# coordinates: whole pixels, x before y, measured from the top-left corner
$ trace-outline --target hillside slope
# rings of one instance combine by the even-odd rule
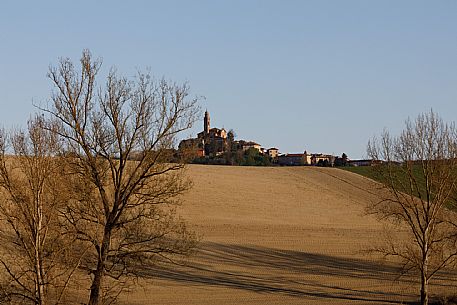
[[[192,166],[189,172],[194,181],[194,189],[186,196],[182,214],[189,222],[199,227],[198,231],[205,235],[205,241],[268,246],[274,248],[323,252],[349,256],[359,249],[356,244],[365,241],[353,236],[380,229],[379,223],[371,218],[364,216],[364,208],[367,201],[376,199],[369,193],[369,181],[360,176],[337,170],[312,167],[298,168],[222,167],[213,166],[205,167]],[[325,237],[328,245],[333,238],[332,244],[325,251],[319,237]],[[327,234],[338,230],[338,234]],[[312,235],[312,239],[307,241],[308,235]],[[310,244],[316,240],[319,244]],[[346,238],[340,238],[344,234]]]
[[[363,212],[369,202],[376,199],[373,182],[359,175],[336,169],[309,167],[260,168],[252,167],[189,166],[188,173],[195,183],[193,189],[186,195],[180,213],[202,237],[201,247],[185,268],[172,265],[145,270],[144,275],[150,280],[142,282],[143,288],[132,291],[124,300],[129,304],[348,304],[388,304],[415,299],[417,285],[407,277],[400,282],[396,281],[397,268],[394,264],[380,261],[377,257],[367,255],[362,252],[383,238],[383,224]],[[448,289],[445,285],[435,285],[432,292]],[[446,274],[440,277],[443,283],[450,284],[450,279]]]

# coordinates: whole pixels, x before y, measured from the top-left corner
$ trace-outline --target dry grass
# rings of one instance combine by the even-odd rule
[[[194,188],[184,197],[185,201],[179,212],[202,238],[200,248],[185,266],[167,264],[143,270],[143,277],[132,290],[121,298],[121,304],[161,304],[192,305],[221,304],[406,304],[417,300],[418,285],[410,276],[396,280],[398,267],[395,262],[385,261],[378,257],[366,255],[362,252],[383,239],[383,225],[363,211],[370,200],[376,200],[372,181],[356,174],[336,169],[308,167],[278,168],[207,166],[189,165],[188,173],[194,181]],[[431,287],[432,296],[453,295],[457,286],[457,275],[442,272]],[[81,282],[79,291],[74,296],[80,304],[86,301],[89,283]]]
[[[365,206],[372,200],[376,200],[371,181],[358,175],[341,170],[309,167],[289,168],[265,168],[209,166],[190,166],[188,173],[194,180],[194,188],[186,197],[180,212],[203,238],[199,251],[186,266],[179,267],[170,265],[144,270],[146,280],[140,281],[141,286],[125,296],[123,300],[127,304],[327,304],[384,304],[407,303],[417,299],[418,286],[410,276],[396,281],[398,266],[374,256],[368,256],[362,252],[380,241],[383,235],[383,225],[364,213]],[[456,284],[454,275],[442,273],[431,288],[432,294],[451,294]]]

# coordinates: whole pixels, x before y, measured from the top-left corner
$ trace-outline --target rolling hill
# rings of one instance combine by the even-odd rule
[[[398,267],[395,262],[383,260],[379,257],[366,254],[366,250],[382,240],[384,235],[383,224],[365,212],[365,208],[372,200],[377,200],[374,182],[356,174],[338,169],[310,167],[235,167],[193,165],[188,167],[188,175],[194,180],[194,187],[184,198],[180,213],[202,238],[199,248],[194,256],[183,267],[170,264],[144,270],[144,280],[139,281],[141,285],[123,297],[123,302],[130,304],[344,304],[388,304],[411,301],[417,299],[418,285],[410,276],[396,280]],[[450,274],[441,274],[431,289],[432,293],[452,291],[456,284]]]

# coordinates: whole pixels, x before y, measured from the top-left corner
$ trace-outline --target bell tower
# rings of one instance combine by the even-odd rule
[[[208,112],[206,109],[204,119],[204,133],[207,134],[209,133],[210,127],[210,117]]]

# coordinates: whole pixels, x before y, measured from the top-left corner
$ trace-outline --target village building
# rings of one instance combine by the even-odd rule
[[[301,154],[300,153],[286,154],[278,156],[278,160],[277,163],[282,166],[294,166],[307,165],[306,161],[307,161],[306,155],[306,151],[305,153]]]
[[[306,150],[303,154],[300,153],[286,154],[278,156],[278,164],[284,166],[292,166],[309,165],[330,166],[334,166],[335,156],[326,154],[309,154]]]
[[[370,166],[381,165],[383,162],[380,160],[364,159],[360,159],[362,160],[348,160],[347,163],[348,166],[356,166],[354,167],[361,166]]]
[[[266,150],[265,153],[269,155],[268,156],[272,159],[276,159],[278,157],[279,153],[279,149],[277,148],[270,148]]]
[[[264,153],[264,149],[261,146],[261,145],[255,142],[251,141],[240,140],[236,140],[231,143],[231,147],[233,152],[240,151],[245,152],[249,150],[250,149],[254,149],[261,153],[262,154]]]
[[[216,128],[211,128],[210,121],[210,116],[208,111],[205,111],[204,120],[204,126],[203,131],[197,134],[197,138],[193,138],[184,140],[180,142],[179,147],[180,151],[188,150],[189,151],[193,151],[196,157],[201,157],[205,156],[216,157],[222,155],[226,151],[227,147],[227,132],[223,127],[222,129]]]
[[[198,133],[197,138],[202,142],[204,147],[205,155],[212,156],[218,156],[222,154],[226,150],[227,142],[227,133],[225,129],[213,128],[210,127],[210,119],[209,112],[205,110],[204,123],[204,129],[202,132]]]
[[[205,157],[215,162],[216,160],[223,161],[225,157],[226,164],[233,164],[234,158],[238,158],[251,149],[257,150],[262,157],[268,156],[270,163],[277,164],[283,166],[301,166],[305,165],[322,166],[342,166],[346,165],[355,166],[362,166],[373,165],[373,161],[369,160],[358,160],[348,161],[347,156],[340,158],[329,154],[315,153],[311,154],[306,151],[303,153],[279,154],[279,149],[274,147],[268,149],[262,148],[260,144],[252,141],[238,140],[234,140],[233,134],[228,133],[224,128],[220,129],[215,127],[211,128],[211,124],[209,112],[205,110],[203,126],[203,131],[197,134],[196,138],[187,139],[180,142],[179,147],[181,155],[186,155],[190,160]]]
[[[262,152],[261,149],[261,145],[255,142],[250,141],[248,142],[243,141],[242,148],[243,151],[246,151],[252,148],[258,150],[256,151]]]
[[[179,145],[179,150],[183,152],[187,151],[191,152],[194,157],[208,157],[212,158],[216,157],[220,157],[230,150],[230,152],[242,151],[244,152],[250,149],[254,149],[262,153],[261,145],[255,142],[242,140],[236,141],[229,139],[227,131],[223,128],[222,129],[211,127],[209,111],[205,111],[203,125],[203,131],[197,134],[197,138],[182,140]]]
[[[335,156],[326,154],[312,154],[310,157],[310,162],[309,164],[314,165],[329,166],[334,166]]]
[[[203,144],[200,139],[196,138],[189,138],[191,139],[186,139],[181,141],[178,147],[181,154],[192,159],[193,158],[200,157],[204,157],[205,155],[204,148]]]
[[[203,125],[203,131],[197,134],[197,138],[182,140],[179,145],[179,150],[182,152],[190,152],[195,157],[208,157],[213,158],[222,156],[229,151],[233,153],[239,151],[246,151],[252,148],[260,152],[261,152],[261,145],[255,142],[242,140],[236,141],[229,139],[227,131],[223,128],[222,129],[211,127],[209,111],[205,111]]]

